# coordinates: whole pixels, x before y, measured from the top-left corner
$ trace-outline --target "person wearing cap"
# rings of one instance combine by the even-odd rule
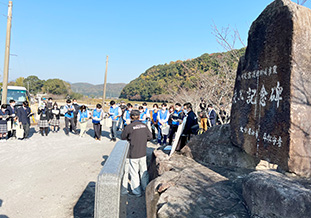
[[[121,140],[127,140],[130,144],[128,155],[129,163],[129,169],[124,169],[126,173],[128,170],[131,178],[131,186],[132,194],[138,197],[142,196],[142,191],[145,190],[149,180],[149,176],[147,170],[146,154],[147,150],[147,141],[152,140],[152,134],[146,124],[139,121],[140,117],[140,112],[137,110],[132,110],[131,115],[132,123],[126,126],[124,130],[121,135]],[[127,187],[127,174],[123,179],[123,189]]]

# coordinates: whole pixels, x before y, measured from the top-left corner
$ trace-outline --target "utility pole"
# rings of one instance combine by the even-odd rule
[[[4,67],[3,74],[3,78],[2,97],[2,104],[7,104],[7,91],[8,81],[9,67],[10,49],[11,30],[12,12],[12,8],[13,6],[12,1],[9,1],[8,9],[7,26],[6,37],[5,54]]]
[[[104,81],[103,94],[103,109],[105,105],[106,96],[106,92],[107,78],[108,63],[108,54],[106,57],[106,62],[105,77]]]

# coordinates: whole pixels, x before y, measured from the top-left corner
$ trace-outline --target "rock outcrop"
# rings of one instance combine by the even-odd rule
[[[146,192],[147,217],[150,218],[193,217],[249,217],[248,213],[243,200],[241,190],[238,191],[230,180],[226,177],[184,156],[178,155],[173,155],[170,160],[163,158],[166,154],[161,151],[155,151],[155,158],[160,158],[156,162],[161,165],[160,176],[152,181],[147,187]]]
[[[196,137],[192,138],[190,142],[181,150],[182,154],[188,157],[192,158],[198,162],[203,164],[214,165],[220,167],[228,167],[230,168],[235,167],[251,169],[255,169],[259,161],[257,158],[252,156],[248,154],[240,148],[233,145],[231,141],[231,134],[230,125],[216,126],[210,129],[205,133]]]
[[[305,7],[296,4],[289,0],[274,0],[253,23],[249,32],[248,43],[245,55],[240,61],[237,73],[231,117],[232,143],[244,149],[247,153],[279,165],[283,169],[307,177],[311,177],[311,140],[310,136],[311,130],[311,106],[310,102],[311,94],[311,10]]]
[[[259,171],[248,174],[243,183],[243,196],[250,211],[253,216],[268,218],[284,217],[289,218],[309,218],[311,210],[311,183],[303,183],[274,171]]]

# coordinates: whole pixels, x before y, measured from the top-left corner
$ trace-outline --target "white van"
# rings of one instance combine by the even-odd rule
[[[7,102],[8,104],[11,99],[15,100],[17,106],[18,105],[23,105],[21,104],[25,101],[28,101],[30,104],[30,95],[28,91],[25,87],[17,86],[8,86],[7,97]],[[1,90],[1,95],[2,93],[2,88]]]

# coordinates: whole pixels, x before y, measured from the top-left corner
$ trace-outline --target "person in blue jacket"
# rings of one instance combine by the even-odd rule
[[[122,115],[122,112],[120,108],[116,105],[115,101],[111,101],[110,104],[109,114],[111,119],[112,119],[111,136],[111,141],[116,141],[117,133],[117,124],[119,120]]]
[[[172,118],[172,122],[170,126],[169,139],[169,145],[172,145],[173,138],[175,133],[176,133],[179,126],[183,121],[184,117],[184,113],[183,113],[181,104],[180,103],[176,103],[175,105],[175,109],[176,109],[173,113],[171,117]]]
[[[71,100],[69,99],[66,101],[65,110],[66,111],[64,117],[65,115],[65,133],[68,137],[69,135],[69,124],[71,125],[72,129],[74,132],[74,134],[77,134],[76,127],[74,121],[74,114],[75,110],[73,105],[71,104]]]
[[[92,119],[93,126],[94,130],[94,136],[95,140],[101,140],[101,137],[102,127],[101,123],[100,123],[103,118],[103,113],[102,106],[101,104],[97,104],[95,109],[93,110]]]
[[[127,106],[127,108],[124,113],[123,116],[124,127],[130,124],[131,123],[131,119],[130,114],[133,108],[132,104],[130,103],[128,103]]]
[[[162,129],[168,126],[169,112],[167,109],[167,105],[168,104],[164,103],[160,106],[162,106],[162,111],[161,109],[158,113],[157,122],[158,120],[158,145],[161,145],[165,146],[167,142],[167,134],[163,133]],[[163,138],[163,142],[162,140]]]
[[[144,106],[139,106],[139,110],[140,114],[139,121],[140,121],[145,124],[147,124],[147,119],[146,112],[143,107]]]

